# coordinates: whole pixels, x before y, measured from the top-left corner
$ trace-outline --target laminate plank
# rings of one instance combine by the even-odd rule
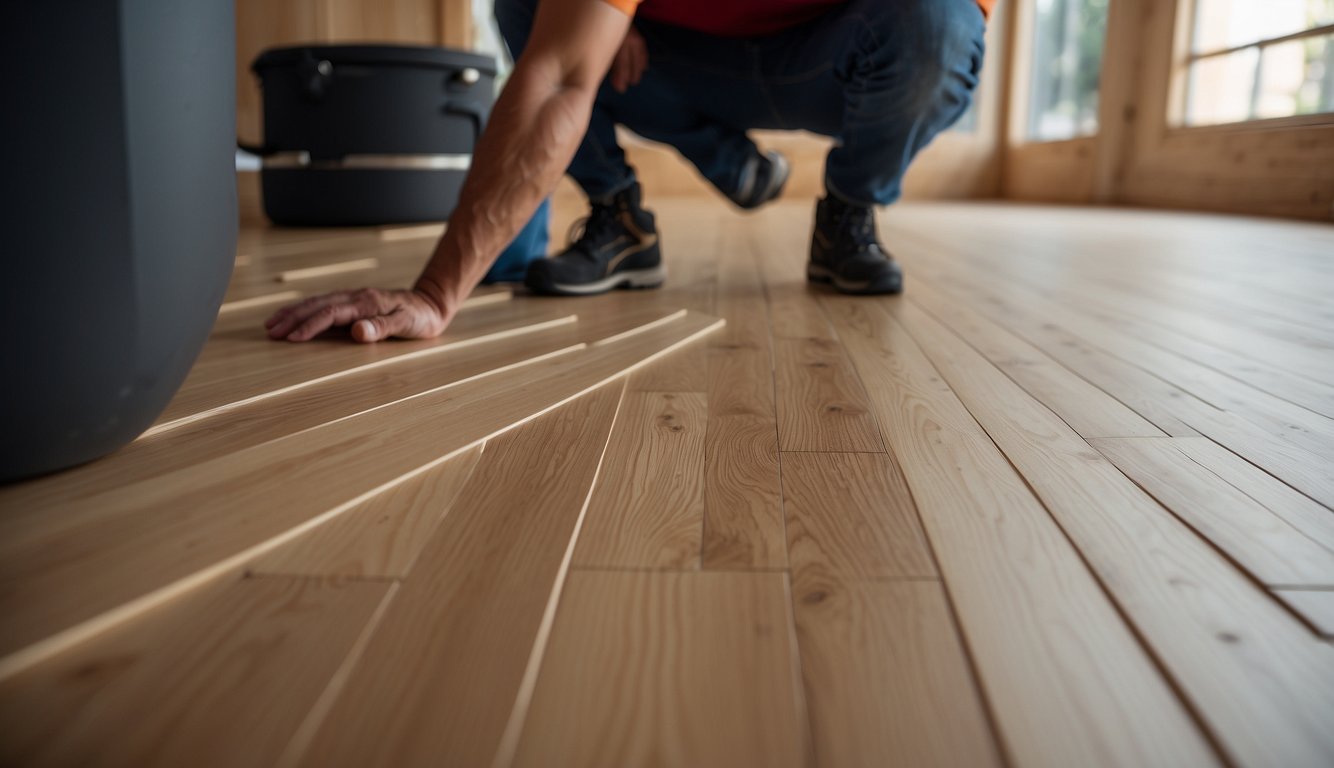
[[[781,458],[790,565],[796,574],[813,571],[847,579],[870,580],[905,579],[934,579],[939,577],[910,492],[897,463],[889,455],[858,453],[784,453]]]
[[[251,572],[262,574],[288,574],[382,578],[404,578],[434,529],[452,507],[482,454],[483,446],[476,446],[363,502],[325,524],[253,561],[248,567]]]
[[[1284,602],[1310,622],[1319,634],[1326,639],[1334,639],[1334,591],[1326,590],[1309,590],[1277,589],[1274,593]]]
[[[703,568],[781,568],[786,566],[773,369],[766,303],[751,251],[730,229],[727,235],[719,245],[725,255],[720,264],[715,307],[728,324],[721,332],[710,339],[707,360],[709,418],[706,439]]]
[[[808,764],[809,746],[800,700],[785,575],[773,573],[677,573],[573,571],[562,599],[514,758],[515,766],[607,766],[648,765],[732,768],[740,765],[795,766]]]
[[[609,443],[608,455],[615,459],[599,477],[574,555],[575,566],[634,568],[699,569],[703,520],[704,437],[707,421],[707,404],[703,395],[692,393],[662,393],[630,392]]]
[[[1334,736],[1324,724],[1325,714],[1334,710],[1334,655],[1312,642],[1309,633],[1217,552],[1148,497],[1064,423],[936,321],[910,303],[900,303],[894,312],[965,406],[1025,478],[1082,553],[1229,754],[1244,765],[1319,765],[1334,762]]]
[[[809,337],[800,339],[778,339],[774,340],[775,386],[780,450],[787,451],[879,452],[884,450],[879,429],[872,415],[861,383],[838,342],[831,338]]]
[[[309,766],[434,765],[490,765],[494,763],[507,725],[521,698],[531,659],[541,659],[551,608],[560,594],[571,551],[615,420],[624,385],[605,386],[491,441],[454,509],[435,531],[371,642],[297,764]]]
[[[1175,441],[1177,448],[1195,461],[1266,507],[1327,549],[1334,550],[1334,515],[1330,510],[1295,490],[1249,462],[1211,440],[1200,438]]]
[[[1004,297],[997,293],[971,293],[979,306],[1015,332],[1020,333],[1066,365],[1128,405],[1172,436],[1197,436],[1203,434],[1228,447],[1305,494],[1327,506],[1334,507],[1334,467],[1319,454],[1288,440],[1279,425],[1259,426],[1243,416],[1222,410],[1154,374],[1083,340],[1091,334],[1101,345],[1114,330],[1101,328],[1077,337],[1070,329],[1080,325],[1080,313],[1052,305],[1038,295],[1025,292],[1022,288],[1008,287]]]
[[[261,328],[238,331],[234,336],[214,337],[202,353],[180,390],[149,433],[177,427],[192,419],[207,418],[232,407],[352,373],[405,356],[423,357],[476,344],[489,343],[575,321],[577,316],[514,302],[460,314],[447,331],[436,339],[353,345],[333,336],[298,345],[268,339]]]
[[[1263,583],[1270,585],[1334,586],[1334,551],[1322,546],[1244,493],[1176,448],[1173,439],[1140,438],[1091,440],[1090,444],[1111,461],[1128,477]]]
[[[276,282],[284,283],[295,282],[316,278],[377,269],[380,265],[379,259],[371,257],[340,262],[329,263],[305,268],[284,270],[275,276]]]
[[[958,334],[1035,398],[1058,414],[1083,437],[1163,437],[1165,433],[1135,412],[1071,371],[1031,344],[985,318],[962,303],[946,297],[932,289],[929,284],[914,285],[910,298]]]
[[[0,489],[0,504],[26,510],[0,519],[0,554],[36,534],[50,533],[54,526],[68,526],[84,519],[71,511],[58,521],[50,520],[50,509],[99,493],[187,468],[302,431],[426,393],[492,376],[517,374],[520,367],[581,349],[579,328],[571,323],[490,345],[475,345],[421,358],[395,359],[390,363],[232,408],[224,418],[198,420],[164,432],[140,438],[102,460],[50,477]]]
[[[718,329],[721,320],[689,314],[679,320],[621,340],[534,364],[529,376],[450,387],[272,441],[162,477],[97,494],[71,506],[100,509],[98,518],[73,530],[61,531],[7,555],[0,563],[0,612],[11,618],[0,627],[0,679],[63,648],[327,522],[363,500],[500,433],[574,399],[683,344]],[[88,583],[86,573],[99,573],[99,580]]]
[[[830,766],[999,766],[1003,764],[952,620],[942,585],[935,582],[879,583],[795,579],[794,607],[801,662],[818,765]]]
[[[829,297],[822,301],[868,390],[871,401],[918,507],[1007,752],[1013,763],[1029,766],[1110,765],[1211,765],[1217,762],[1208,743],[1061,530],[905,331],[873,301]]]
[[[229,766],[273,764],[339,670],[348,663],[396,587],[390,583],[291,578],[239,579],[208,589],[50,660],[0,684],[0,761],[7,765],[48,766]]]

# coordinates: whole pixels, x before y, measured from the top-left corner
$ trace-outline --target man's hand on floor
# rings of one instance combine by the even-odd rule
[[[450,320],[441,306],[419,290],[404,290],[360,289],[326,294],[312,297],[280,309],[265,322],[270,338],[297,342],[306,341],[332,327],[351,326],[352,337],[358,342],[369,343],[393,337],[415,339],[432,338],[441,334]]]

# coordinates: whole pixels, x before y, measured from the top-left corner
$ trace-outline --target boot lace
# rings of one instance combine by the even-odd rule
[[[624,233],[617,217],[617,211],[614,206],[593,204],[590,214],[573,222],[567,234],[567,241],[571,247],[579,250],[591,258],[609,243]]]

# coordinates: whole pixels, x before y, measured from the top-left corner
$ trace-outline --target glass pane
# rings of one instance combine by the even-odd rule
[[[1196,0],[1193,51],[1199,53],[1223,50],[1267,39],[1276,38],[1334,22],[1334,0]]]
[[[1029,120],[1029,137],[1038,140],[1058,140],[1093,134],[1097,131],[1098,87],[1105,36],[1108,0],[1036,0],[1034,38],[1035,42]]]
[[[1334,36],[1327,35],[1282,43],[1262,48],[1250,48],[1229,55],[1204,59],[1194,63],[1190,71],[1187,107],[1187,122],[1194,125],[1223,123],[1334,111]]]

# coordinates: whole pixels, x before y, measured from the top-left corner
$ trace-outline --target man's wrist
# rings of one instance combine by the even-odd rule
[[[422,274],[414,285],[412,290],[422,297],[438,310],[441,319],[448,321],[456,312],[463,299],[455,294],[457,293],[448,290],[437,280],[429,274]]]

